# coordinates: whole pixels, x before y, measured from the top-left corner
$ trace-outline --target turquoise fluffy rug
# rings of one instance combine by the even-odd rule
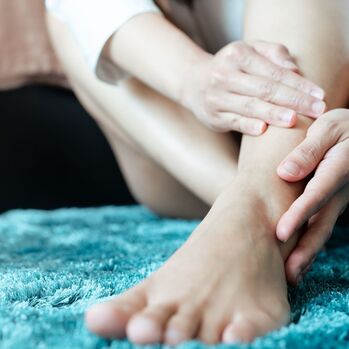
[[[95,209],[65,209],[49,212],[31,210],[9,212],[0,217],[0,348],[27,349],[49,349],[135,348],[127,341],[106,341],[88,333],[83,324],[83,310],[103,297],[115,295],[136,283],[161,265],[176,248],[180,246],[196,225],[196,221],[160,219],[142,207],[107,207]],[[257,340],[249,346],[243,345],[234,347],[244,348],[349,348],[349,342],[349,247],[346,231],[337,231],[326,252],[322,252],[300,289],[289,291],[294,315],[292,324]],[[182,349],[204,348],[201,343],[194,341],[180,345]],[[147,348],[160,348],[159,344]],[[228,348],[229,346],[218,345],[215,347]]]

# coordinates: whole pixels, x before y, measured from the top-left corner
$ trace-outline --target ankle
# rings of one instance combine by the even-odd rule
[[[261,175],[239,174],[220,196],[225,200],[230,200],[238,201],[239,207],[246,207],[246,212],[258,207],[259,212],[267,219],[273,231],[275,231],[276,226],[283,213],[287,210],[292,203],[300,194],[302,188],[299,184],[287,183],[279,178],[266,178]]]
[[[285,213],[292,203],[300,194],[303,189],[303,183],[287,183],[278,178],[262,178],[262,176],[253,176],[246,174],[245,175],[239,174],[222,195],[226,198],[237,198],[239,207],[244,210],[249,217],[247,218],[263,222],[263,229],[261,231],[267,232],[279,245],[281,255],[284,261],[286,260],[298,241],[299,235],[296,234],[286,243],[278,241],[276,237],[276,226],[283,213]]]

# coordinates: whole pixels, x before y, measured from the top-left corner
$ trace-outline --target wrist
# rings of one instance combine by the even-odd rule
[[[212,55],[202,50],[200,50],[197,54],[190,58],[185,65],[182,73],[177,102],[182,106],[194,113],[197,108],[196,104],[197,98],[201,91],[205,88],[205,79],[206,77],[205,72],[212,59]]]

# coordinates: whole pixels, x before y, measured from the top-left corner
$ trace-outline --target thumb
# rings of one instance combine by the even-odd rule
[[[326,153],[336,142],[335,138],[328,130],[316,128],[316,121],[309,130],[305,139],[284,159],[278,167],[277,170],[278,175],[283,179],[290,182],[298,181],[303,179],[311,173],[318,165]]]

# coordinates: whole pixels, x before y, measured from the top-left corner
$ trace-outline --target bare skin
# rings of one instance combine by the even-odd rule
[[[188,241],[152,276],[115,299],[91,308],[87,315],[87,324],[92,331],[107,337],[122,337],[126,335],[136,343],[144,344],[162,341],[173,344],[192,338],[198,338],[206,343],[244,341],[249,341],[288,322],[289,315],[284,268],[284,262],[295,243],[295,239],[280,247],[275,240],[275,228],[278,220],[304,188],[304,183],[290,184],[283,182],[276,174],[277,166],[284,156],[302,140],[311,120],[300,116],[300,121],[294,129],[286,130],[270,127],[264,135],[258,138],[243,136],[238,169],[236,160],[229,159],[225,164],[230,164],[230,173],[224,176],[224,171],[218,174],[226,179],[213,189],[209,186],[203,191],[197,187],[194,178],[188,179],[188,173],[171,172],[172,165],[164,160],[161,166],[171,173],[193,193],[209,206],[210,200],[214,203],[209,213],[194,232]],[[317,1],[309,1],[306,6],[302,1],[285,2],[279,7],[271,0],[250,1],[245,23],[247,40],[258,38],[286,44],[296,55],[305,74],[325,88],[331,107],[341,106],[345,102],[336,93],[336,84],[346,84],[340,78],[347,62],[347,42],[333,41],[333,37],[341,37],[344,24],[338,20],[345,6],[341,1],[336,2],[336,26],[324,0],[321,7]],[[317,31],[308,31],[308,26],[298,25],[291,33],[284,26],[291,14],[301,23],[309,17],[308,11],[312,11],[311,28],[317,27]],[[209,136],[214,150],[220,160],[219,145],[226,145],[229,139],[220,136],[216,138]],[[259,24],[257,20],[268,15],[272,16],[273,28],[269,28],[268,21]],[[214,174],[215,161],[206,163],[207,173]],[[236,151],[231,142],[229,147],[222,147],[227,155]],[[142,149],[154,156],[157,150],[148,145]],[[171,144],[164,142],[170,152],[178,149]],[[330,45],[339,45],[334,50],[323,50]],[[205,131],[195,125],[205,140]],[[80,96],[88,93],[80,86]],[[224,169],[226,165],[218,161],[217,165]],[[279,30],[275,30],[276,21],[280,24]],[[326,36],[330,27],[332,36]],[[89,109],[98,110],[98,104]],[[199,170],[196,180],[200,179]],[[309,51],[309,42],[313,43]],[[256,175],[256,163],[259,167]]]
[[[215,343],[222,340],[229,342],[236,340],[250,341],[255,337],[287,323],[289,318],[289,308],[287,297],[282,255],[276,241],[270,233],[275,228],[264,224],[269,220],[269,210],[274,210],[274,204],[266,208],[264,200],[256,196],[256,191],[251,188],[241,188],[245,181],[236,180],[234,184],[218,198],[210,212],[184,245],[154,274],[139,285],[112,301],[92,308],[87,314],[87,321],[94,331],[107,337],[122,337],[127,334],[128,338],[136,343],[144,344],[164,341],[173,345],[191,338],[197,338],[207,343]],[[251,211],[251,206],[255,207],[259,214]],[[231,207],[240,207],[233,211]],[[262,228],[259,222],[264,222]]]

